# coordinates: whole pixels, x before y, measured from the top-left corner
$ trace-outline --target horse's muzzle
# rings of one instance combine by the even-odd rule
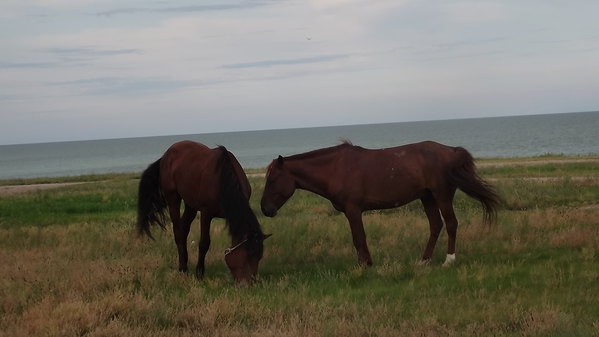
[[[263,214],[268,217],[274,217],[277,213],[277,212],[276,208],[269,206],[261,205],[261,209]]]

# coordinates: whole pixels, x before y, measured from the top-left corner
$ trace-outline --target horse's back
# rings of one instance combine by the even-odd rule
[[[175,180],[188,176],[197,176],[209,171],[216,171],[209,168],[214,168],[218,158],[218,153],[202,144],[190,141],[182,141],[172,145],[165,153],[162,158],[161,166],[161,170],[172,177]]]
[[[161,161],[161,182],[163,190],[167,193],[178,195],[185,201],[197,209],[219,207],[220,201],[220,184],[221,168],[219,164],[224,151],[220,148],[211,149],[203,144],[190,141],[182,141],[172,145],[164,154]],[[250,185],[244,172],[236,158],[228,151],[228,159],[238,179],[242,193],[249,198],[251,191]]]
[[[380,160],[388,163],[393,166],[415,171],[416,170],[424,174],[428,173],[437,174],[445,170],[455,162],[458,148],[442,144],[432,141],[424,141],[417,143],[409,144],[385,149],[375,150],[376,156],[380,156]]]
[[[396,207],[422,197],[430,190],[445,183],[443,180],[445,176],[444,172],[453,160],[455,148],[430,141],[382,149],[366,149],[355,146],[341,150],[337,170],[339,179],[336,183],[336,188],[339,194],[345,194],[348,199],[360,199],[360,203],[367,203],[367,208],[387,208]]]
[[[413,173],[420,172],[424,169],[431,169],[440,168],[448,164],[453,161],[455,156],[454,151],[455,148],[431,141],[423,142],[381,149],[366,149],[356,146],[350,148],[344,149],[342,154],[345,158],[345,163],[353,165],[347,166],[351,171],[369,175],[379,175],[384,172],[400,170],[404,173]]]

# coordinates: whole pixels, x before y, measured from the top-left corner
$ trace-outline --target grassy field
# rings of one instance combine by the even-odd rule
[[[562,157],[480,160],[480,173],[495,185],[506,202],[495,227],[484,227],[479,205],[459,192],[455,202],[458,219],[457,264],[448,268],[441,267],[446,251],[446,234],[441,236],[430,266],[417,265],[428,236],[428,224],[418,202],[394,210],[365,213],[364,220],[374,266],[369,268],[358,267],[346,218],[334,211],[326,199],[299,190],[274,219],[259,216],[264,230],[274,236],[266,241],[259,282],[249,289],[234,286],[221,254],[230,243],[222,220],[212,222],[212,246],[207,257],[206,278],[200,282],[177,271],[177,256],[172,234],[154,229],[156,242],[138,238],[134,233],[137,175],[113,175],[63,179],[4,181],[0,185],[90,181],[53,189],[0,195],[0,336],[479,336],[599,336],[599,159],[595,157]],[[258,212],[264,178],[252,175],[252,206]],[[196,268],[198,228],[196,221],[189,238],[191,268]]]

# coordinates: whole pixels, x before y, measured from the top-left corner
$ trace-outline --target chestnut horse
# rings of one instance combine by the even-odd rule
[[[431,141],[384,149],[372,150],[353,145],[347,140],[340,145],[273,160],[268,167],[265,186],[261,202],[262,213],[270,217],[275,216],[278,210],[293,194],[296,188],[311,191],[331,201],[335,209],[344,213],[349,222],[354,245],[357,251],[359,264],[372,265],[372,260],[367,244],[361,213],[368,210],[396,208],[417,199],[421,199],[430,227],[430,235],[421,261],[426,263],[430,260],[443,224],[442,216],[445,221],[448,238],[448,246],[447,257],[444,266],[455,262],[455,242],[458,222],[455,215],[452,203],[457,188],[481,202],[486,221],[492,222],[495,218],[500,199],[492,187],[477,176],[472,156],[464,148],[447,146]]]
[[[251,188],[246,176],[236,158],[223,145],[212,150],[201,144],[189,141],[182,141],[171,146],[162,157],[152,164],[143,172],[139,185],[137,225],[140,234],[145,233],[151,238],[150,225],[155,223],[164,229],[166,220],[165,212],[167,207],[169,212],[179,256],[179,271],[187,272],[188,255],[187,248],[187,238],[190,230],[190,226],[199,210],[201,214],[200,218],[201,230],[199,245],[199,253],[196,276],[202,279],[205,268],[205,257],[210,245],[210,225],[213,218],[218,217],[225,218],[229,233],[232,238],[232,247],[225,251],[225,260],[234,278],[238,283],[251,282],[255,279],[259,262],[263,254],[263,240],[269,236],[262,233],[259,223],[249,204]],[[183,215],[180,214],[182,200],[185,206]]]

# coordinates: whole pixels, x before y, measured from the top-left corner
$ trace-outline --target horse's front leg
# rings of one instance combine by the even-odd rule
[[[196,269],[196,276],[198,279],[202,279],[204,275],[205,267],[205,257],[210,246],[211,241],[210,236],[210,227],[211,221],[213,217],[205,212],[202,212],[200,217],[201,229],[199,245],[199,250],[198,261]]]
[[[348,220],[351,230],[353,242],[357,252],[358,257],[358,261],[360,265],[370,266],[373,264],[372,260],[367,244],[366,240],[366,236],[362,220],[362,211],[358,208],[346,208],[345,215]]]

